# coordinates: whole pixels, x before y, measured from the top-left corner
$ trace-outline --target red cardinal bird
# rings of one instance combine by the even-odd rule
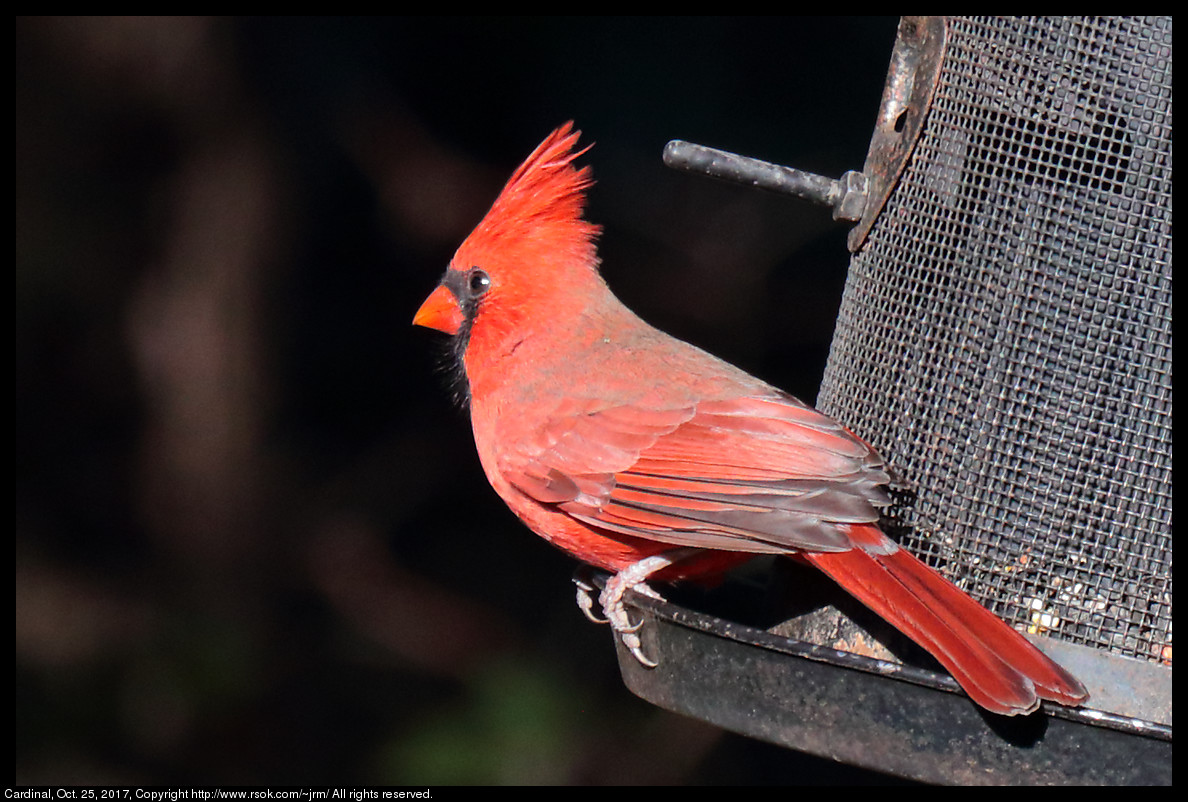
[[[599,274],[595,239],[600,229],[582,218],[586,190],[592,183],[589,167],[575,167],[577,133],[568,122],[548,136],[513,174],[483,220],[458,248],[442,280],[416,313],[413,323],[452,334],[480,461],[493,488],[528,528],[579,559],[615,573],[600,598],[607,617],[637,657],[646,662],[621,601],[628,587],[648,593],[647,578],[667,580],[717,573],[759,554],[798,554],[934,655],[978,704],[998,714],[1034,712],[1041,698],[1074,705],[1088,699],[1084,686],[1014,630],[884,535],[878,527],[879,509],[889,503],[885,463],[868,445],[827,416],[743,371],[650,326],[617,300]]]

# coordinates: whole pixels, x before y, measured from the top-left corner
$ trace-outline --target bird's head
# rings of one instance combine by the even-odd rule
[[[440,283],[417,311],[413,323],[454,335],[463,353],[471,341],[481,339],[491,346],[532,319],[534,326],[543,326],[563,312],[567,301],[579,300],[592,279],[599,284],[595,241],[600,228],[584,220],[585,190],[593,183],[589,166],[575,167],[574,160],[588,149],[574,150],[581,132],[573,130],[571,121],[554,130],[517,168],[483,219],[458,248]]]

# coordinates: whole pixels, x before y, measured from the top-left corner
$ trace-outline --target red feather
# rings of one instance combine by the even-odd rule
[[[493,488],[533,531],[582,560],[618,573],[661,553],[684,558],[656,576],[669,579],[719,572],[756,554],[800,555],[937,657],[975,701],[992,711],[1008,714],[1031,712],[1042,698],[1073,705],[1088,698],[1082,685],[1018,633],[889,539],[878,528],[879,510],[888,504],[886,466],[868,445],[830,418],[744,372],[643,322],[615,298],[598,273],[594,241],[599,229],[581,219],[590,168],[575,168],[577,134],[568,123],[549,136],[515,172],[483,221],[459,248],[440,286],[419,310],[414,322],[454,334],[470,391],[469,404],[478,454]]]

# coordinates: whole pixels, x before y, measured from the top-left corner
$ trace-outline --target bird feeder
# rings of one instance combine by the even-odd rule
[[[927,656],[896,638],[840,591],[795,566],[773,565],[774,580],[736,580],[713,592],[677,590],[663,601],[631,593],[632,615],[642,617],[644,649],[659,665],[649,669],[619,647],[623,680],[634,693],[655,704],[761,740],[895,775],[938,783],[1171,783],[1172,17],[903,17],[901,23],[865,165],[835,180],[677,140],[663,154],[669,166],[828,204],[849,229],[850,268],[817,406],[875,446],[899,475],[884,529],[993,612],[1029,636],[1084,683],[1093,697],[1083,709],[1048,704],[1036,714],[1008,719],[980,712]]]

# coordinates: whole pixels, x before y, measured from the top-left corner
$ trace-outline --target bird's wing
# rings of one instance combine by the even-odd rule
[[[779,553],[797,550],[835,552],[852,549],[848,524],[877,522],[878,508],[890,502],[884,486],[889,478],[882,461],[868,446],[837,423],[786,394],[771,394],[705,401],[660,409],[643,403],[606,407],[572,403],[556,410],[526,438],[508,438],[514,445],[499,455],[499,471],[519,491],[541,503],[552,505],[586,524],[612,532],[679,545],[757,553]]]

